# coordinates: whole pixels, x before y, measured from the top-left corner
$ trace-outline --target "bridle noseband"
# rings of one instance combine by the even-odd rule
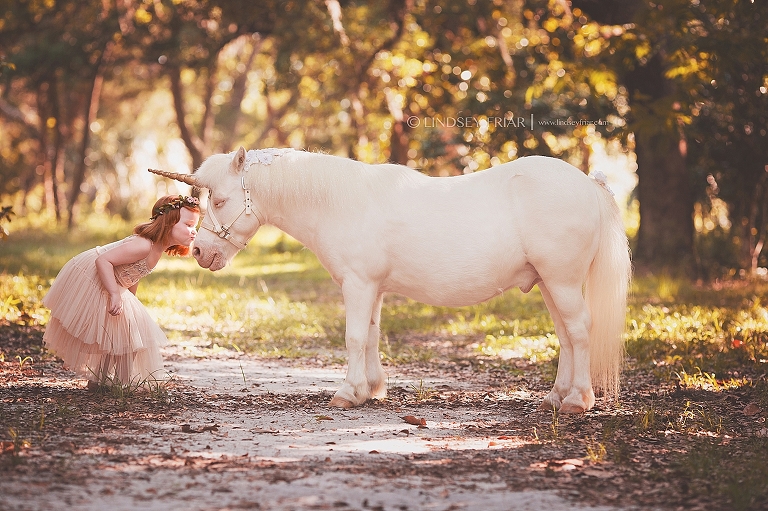
[[[259,222],[259,226],[264,224],[264,219],[253,205],[251,199],[250,185],[247,180],[248,175],[249,165],[246,165],[244,174],[241,178],[241,186],[244,191],[244,207],[234,219],[227,224],[221,224],[214,213],[212,204],[208,209],[206,216],[201,224],[201,228],[205,229],[215,234],[220,238],[226,240],[240,250],[244,249],[249,241],[252,239],[253,235],[244,242],[234,238],[230,230],[234,224],[243,214],[249,215],[254,214]],[[210,218],[213,224],[206,224],[206,218]]]

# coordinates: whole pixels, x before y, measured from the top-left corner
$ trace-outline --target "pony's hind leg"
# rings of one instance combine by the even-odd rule
[[[386,397],[386,374],[382,366],[379,354],[380,326],[380,319],[383,300],[383,294],[379,294],[373,308],[366,346],[365,360],[366,364],[366,377],[369,386],[371,398],[382,398]]]
[[[562,404],[562,400],[568,395],[572,384],[573,376],[573,347],[568,336],[566,327],[549,290],[546,286],[544,282],[539,282],[538,286],[554,324],[556,334],[557,334],[560,346],[558,366],[554,387],[544,399],[539,408],[546,411],[559,410]]]
[[[346,330],[345,337],[348,356],[348,367],[345,381],[330,402],[330,406],[349,408],[362,404],[371,397],[371,388],[368,382],[366,358],[371,318],[378,292],[371,283],[365,283],[358,280],[349,279],[344,281],[342,288],[346,311]]]
[[[591,382],[589,352],[589,334],[591,319],[580,287],[564,286],[555,288],[540,285],[542,295],[552,315],[561,344],[560,363],[553,390],[542,405],[552,410],[552,401],[562,400],[559,407],[560,413],[581,413],[592,408],[596,402]]]

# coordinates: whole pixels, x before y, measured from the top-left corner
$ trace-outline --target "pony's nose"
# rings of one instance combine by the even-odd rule
[[[194,246],[192,252],[194,257],[196,257],[196,258],[200,256],[200,249]]]

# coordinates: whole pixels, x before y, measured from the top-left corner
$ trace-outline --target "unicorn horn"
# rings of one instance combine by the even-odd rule
[[[197,184],[197,180],[195,176],[188,174],[182,174],[176,173],[153,169],[148,169],[149,172],[166,177],[195,186]]]

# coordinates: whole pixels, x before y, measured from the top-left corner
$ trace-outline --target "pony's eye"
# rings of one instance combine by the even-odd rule
[[[217,208],[222,208],[226,201],[226,199],[222,199],[214,202],[214,206]]]

